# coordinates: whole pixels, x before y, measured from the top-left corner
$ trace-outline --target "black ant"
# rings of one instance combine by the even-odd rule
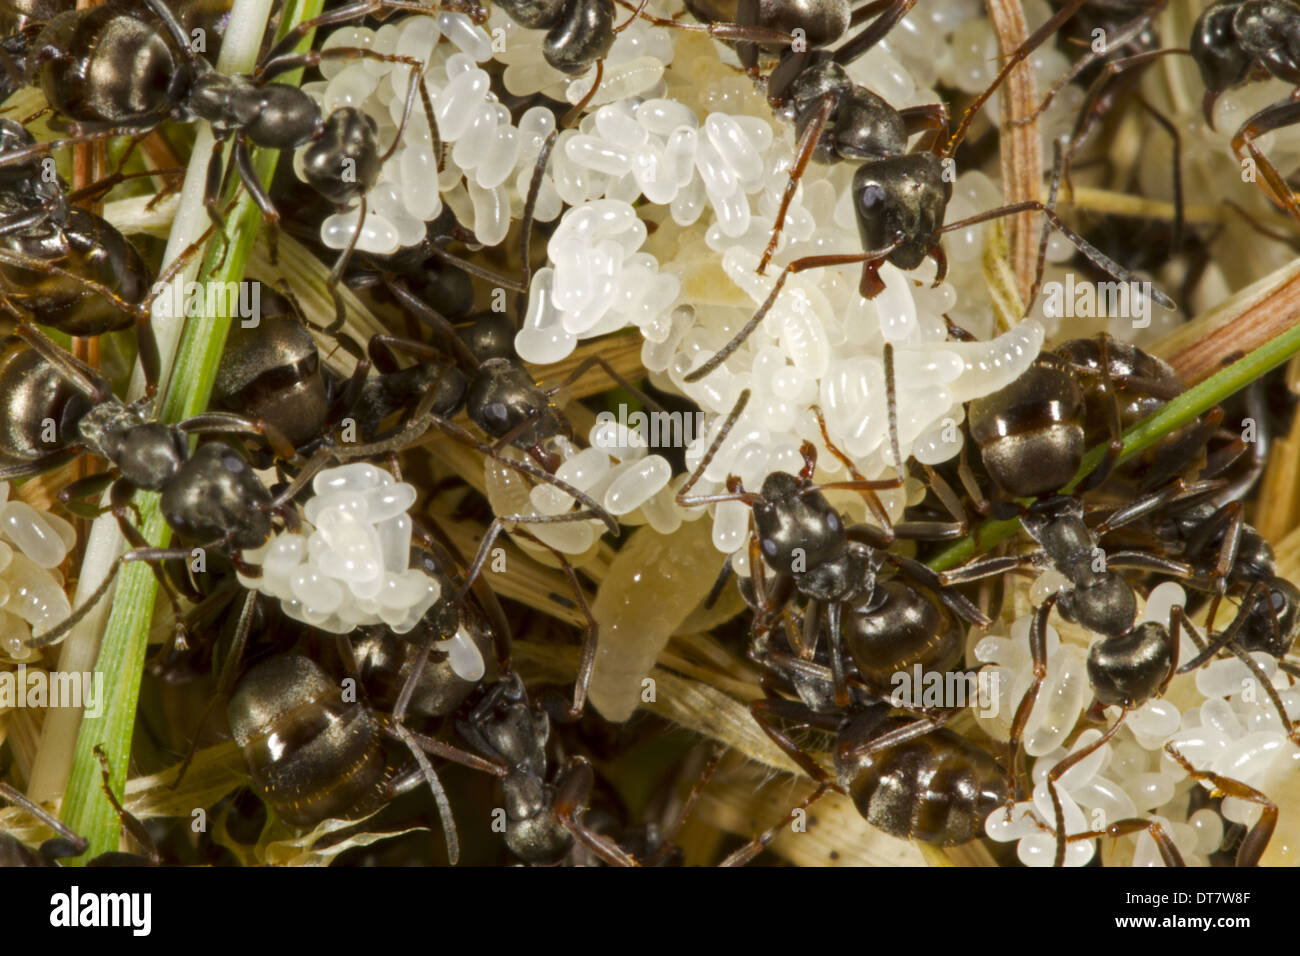
[[[948,524],[927,522],[891,524],[881,507],[884,532],[863,524],[846,528],[841,517],[822,492],[839,488],[868,492],[902,487],[902,477],[869,482],[843,457],[853,479],[818,485],[812,482],[817,456],[811,442],[803,445],[805,465],[797,477],[778,471],[767,476],[759,493],[747,492],[736,477],[729,477],[725,493],[692,496],[691,492],[744,410],[750,392],[744,390],[708,450],[675,498],[684,508],[728,501],[741,501],[752,509],[755,532],[751,545],[751,565],[758,608],[754,628],[761,632],[796,591],[810,600],[805,616],[805,632],[816,636],[824,607],[837,700],[842,707],[848,702],[842,616],[847,606],[855,622],[862,609],[873,612],[888,598],[876,577],[885,564],[892,564],[901,573],[934,590],[960,616],[985,628],[990,620],[962,596],[938,585],[938,578],[923,565],[886,550],[896,537],[939,538],[964,535],[965,522]],[[778,573],[771,597],[760,587],[762,559]],[[892,352],[886,356],[889,389],[892,397]],[[891,438],[897,450],[897,433],[891,420]],[[871,623],[864,620],[861,627],[870,629]]]
[[[342,22],[376,9],[401,9],[429,15],[430,9],[410,0],[383,0],[344,7],[297,25],[262,58],[251,75],[223,75],[192,48],[181,24],[161,0],[142,0],[143,9],[108,6],[63,13],[51,20],[33,42],[26,68],[39,81],[52,108],[62,117],[72,137],[18,149],[0,161],[0,165],[25,162],[34,155],[104,137],[145,135],[164,121],[202,119],[211,125],[215,140],[203,199],[215,229],[225,234],[219,206],[223,183],[235,172],[270,227],[273,256],[281,216],[253,169],[250,146],[292,150],[306,145],[302,166],[309,186],[339,207],[360,203],[358,228],[329,276],[332,294],[357,241],[365,215],[365,196],[376,182],[382,166],[400,144],[403,125],[419,94],[438,150],[432,103],[422,77],[424,64],[414,58],[350,47],[300,53],[287,52],[314,28]],[[283,73],[318,65],[323,59],[375,59],[409,66],[411,78],[402,121],[391,145],[381,151],[375,121],[355,108],[343,107],[325,116],[311,96],[296,87],[269,82]],[[223,150],[228,140],[234,143],[223,171]],[[335,293],[337,319],[342,324],[342,304]]]
[[[855,685],[847,702],[836,703],[835,676],[824,651],[811,661],[760,647],[752,657],[764,667],[764,699],[751,703],[750,711],[767,736],[818,785],[800,806],[805,809],[832,789],[846,794],[869,824],[894,836],[942,846],[959,846],[983,835],[984,820],[1000,806],[1010,803],[1012,790],[1009,775],[991,754],[944,725],[954,714],[913,713],[896,714],[891,703]],[[810,753],[798,746],[781,723],[834,734],[833,773],[828,773]],[[915,624],[905,614],[895,615],[880,637],[884,655],[901,640],[905,645]],[[775,827],[733,854],[733,863],[752,858],[776,835]]]
[[[404,723],[408,705],[414,701],[416,713],[438,697],[461,698],[464,681],[449,670],[424,667],[428,648],[416,658],[410,681],[414,690],[400,692],[391,715],[376,711],[364,697],[365,684],[358,680],[358,699],[345,699],[338,682],[312,659],[299,653],[275,655],[253,666],[238,682],[227,708],[232,733],[243,753],[254,789],[291,826],[308,828],[329,817],[359,817],[377,810],[394,797],[425,781],[434,795],[442,821],[450,863],[459,858],[459,840],[448,799],[426,754],[436,755],[488,773],[500,773],[496,765],[443,742],[410,730]],[[394,771],[384,742],[386,738],[406,746],[416,764],[408,771]],[[358,674],[354,661],[350,673]]]
[[[1202,107],[1207,123],[1212,124],[1213,107],[1219,95],[1228,90],[1272,76],[1294,85],[1300,85],[1300,7],[1289,0],[1220,0],[1206,8],[1194,23],[1189,52],[1197,65],[1206,89]],[[1265,191],[1285,210],[1300,220],[1300,205],[1281,175],[1255,143],[1255,139],[1269,132],[1295,124],[1300,118],[1300,106],[1292,96],[1258,111],[1243,123],[1232,138],[1233,153],[1244,164],[1243,148],[1255,162],[1263,176]]]
[[[714,771],[722,752],[716,748],[676,815],[662,830],[653,823],[642,828],[606,827],[589,808],[597,780],[591,761],[580,754],[559,755],[558,767],[550,752],[555,728],[547,708],[530,702],[525,686],[517,674],[507,671],[457,724],[461,737],[496,765],[504,798],[506,846],[518,859],[533,865],[556,865],[588,854],[598,861],[621,867],[672,865],[677,859],[672,840]],[[616,830],[621,840],[606,829]]]
[[[797,153],[768,244],[757,266],[762,275],[776,252],[786,213],[809,161],[858,163],[850,191],[864,253],[809,256],[785,264],[768,296],[748,323],[720,350],[684,377],[687,382],[698,381],[718,367],[746,340],[771,309],[789,275],[812,269],[857,264],[863,268],[858,290],[864,298],[875,298],[884,288],[877,269],[886,261],[903,270],[916,269],[928,255],[937,263],[936,284],[944,281],[947,260],[939,241],[943,233],[1023,212],[1039,211],[1101,270],[1128,282],[1133,274],[1100,252],[1063,224],[1051,205],[1034,200],[1017,203],[944,225],[944,216],[952,191],[950,162],[975,113],[1002,82],[1006,75],[1073,14],[1083,0],[1072,0],[1013,53],[995,79],[966,112],[956,131],[949,137],[947,109],[941,104],[897,110],[849,77],[843,65],[868,51],[912,4],[906,0],[892,0],[887,4],[867,4],[862,12],[884,11],[867,28],[832,54],[823,49],[786,53],[768,80],[768,98],[776,106],[790,105],[799,137]],[[1173,309],[1173,302],[1157,289],[1151,296],[1164,307]],[[912,151],[907,148],[910,135],[924,133]]]

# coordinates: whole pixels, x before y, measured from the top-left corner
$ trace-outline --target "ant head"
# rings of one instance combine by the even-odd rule
[[[1147,621],[1132,630],[1094,643],[1090,649],[1087,664],[1090,684],[1097,700],[1105,706],[1133,707],[1154,696],[1165,682],[1173,666],[1171,634],[1165,625],[1156,621]]]
[[[519,363],[506,358],[492,358],[484,362],[472,376],[466,395],[466,410],[472,422],[496,440],[513,434],[512,443],[521,448],[531,448],[564,430],[564,425],[552,406],[547,395]]]
[[[1223,92],[1247,80],[1257,64],[1256,55],[1238,41],[1235,21],[1244,4],[1230,2],[1210,4],[1194,24],[1189,45],[1192,57],[1196,63],[1207,91],[1205,110],[1207,122],[1211,120],[1214,99]]]
[[[1264,589],[1265,593],[1257,598],[1248,613],[1240,640],[1241,646],[1251,651],[1261,650],[1280,659],[1288,652],[1300,632],[1300,589],[1283,578],[1273,577]]]
[[[315,139],[307,148],[303,156],[303,172],[307,182],[321,195],[332,202],[343,205],[366,194],[378,179],[381,163],[377,124],[370,116],[354,108],[345,107],[332,112],[321,125]]]
[[[793,573],[801,578],[831,564],[838,567],[847,551],[844,524],[839,514],[822,493],[808,490],[803,480],[782,472],[774,472],[765,479],[762,488],[762,500],[754,504],[753,513],[760,549],[771,568],[783,573]],[[831,590],[840,589],[837,583]]]
[[[177,474],[162,490],[160,508],[167,522],[182,539],[203,542],[228,539],[233,547],[241,549],[255,548],[266,542],[272,530],[269,509],[271,497],[247,460],[232,446],[220,441],[212,441],[199,446]]]
[[[905,271],[917,268],[928,254],[937,247],[947,205],[952,193],[952,184],[944,178],[941,158],[929,153],[918,153],[885,158],[859,167],[854,176],[852,187],[853,203],[863,248],[868,250],[884,248],[895,242],[899,243],[887,257],[888,261]]]
[[[543,41],[543,55],[549,65],[563,73],[573,76],[584,73],[597,61],[605,58],[616,37],[614,30],[615,5],[607,0],[574,0],[566,5],[564,17],[549,29]]]

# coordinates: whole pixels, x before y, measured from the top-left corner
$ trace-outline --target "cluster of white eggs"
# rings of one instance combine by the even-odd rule
[[[582,448],[562,436],[548,441],[548,448],[561,459],[554,476],[583,494],[620,522],[630,524],[650,524],[665,535],[677,529],[682,519],[672,498],[671,467],[662,455],[650,453],[644,435],[616,421],[600,420],[590,430],[588,447]],[[488,495],[496,513],[547,519],[578,513],[589,506],[558,487],[545,482],[531,483],[507,465],[490,461],[487,465]],[[564,521],[520,521],[520,526],[542,543],[568,555],[582,555],[588,552],[607,527],[598,519]]]
[[[303,85],[327,113],[344,106],[358,108],[376,120],[381,145],[387,148],[401,130],[401,142],[383,166],[379,180],[366,196],[367,213],[356,248],[369,253],[390,254],[424,239],[426,223],[436,218],[447,203],[482,245],[496,245],[506,237],[513,216],[518,219],[534,163],[544,139],[555,126],[551,112],[541,108],[525,112],[518,124],[490,90],[490,75],[476,65],[492,58],[492,37],[463,14],[443,13],[435,17],[419,15],[403,18],[374,30],[350,26],[332,32],[321,48],[356,47],[415,59],[425,64],[423,80],[429,93],[440,139],[446,148],[441,171],[419,94],[407,114],[413,69],[406,64],[368,58],[322,61],[324,81]],[[329,248],[344,249],[356,230],[359,207],[329,217],[322,225],[322,240]],[[536,211],[537,219],[548,222],[560,213],[560,201],[553,184],[543,184]]]
[[[1062,775],[1056,783],[1067,835],[1097,831],[1124,819],[1143,818],[1158,820],[1186,862],[1207,866],[1207,856],[1220,848],[1224,820],[1252,825],[1262,811],[1258,804],[1229,797],[1221,805],[1222,818],[1208,807],[1186,815],[1189,776],[1164,748],[1169,743],[1198,770],[1212,772],[1266,791],[1284,774],[1296,772],[1300,749],[1287,738],[1275,706],[1250,670],[1236,658],[1213,661],[1177,683],[1169,694],[1147,701],[1128,714],[1117,736]],[[1055,813],[1048,788],[1047,773],[1069,755],[1100,739],[1101,729],[1083,730],[1068,749],[1063,745],[1091,698],[1082,646],[1065,642],[1048,626],[1048,673],[1027,724],[1023,748],[1033,761],[1033,799],[993,812],[985,823],[988,836],[1000,842],[1017,842],[1018,857],[1028,866],[1051,866],[1056,856]],[[994,717],[976,716],[984,730],[997,740],[1008,739],[1011,719],[1033,675],[1027,637],[1032,614],[1016,619],[1009,638],[995,635],[982,638],[974,648],[975,659],[997,674],[998,704]],[[1187,597],[1178,583],[1166,582],[1153,589],[1138,620],[1168,623],[1173,606],[1182,606]],[[1300,718],[1300,691],[1267,654],[1252,655],[1277,690],[1290,719]],[[1132,864],[1155,867],[1163,863],[1154,838],[1146,831],[1137,835]],[[1067,843],[1066,866],[1085,866],[1095,854],[1096,840]],[[1190,660],[1198,651],[1185,632],[1181,638],[1179,660]],[[1105,716],[1113,723],[1120,711],[1112,706]]]
[[[408,567],[413,526],[407,511],[417,498],[414,486],[394,480],[386,470],[368,464],[356,463],[320,471],[312,480],[313,497],[306,502],[301,530],[280,532],[260,548],[243,552],[244,561],[261,567],[261,576],[239,576],[244,586],[278,598],[288,616],[330,633],[346,633],[360,626],[385,624],[398,634],[410,632],[441,595],[438,582],[419,569]]]
[[[62,577],[57,570],[76,543],[75,528],[60,516],[38,510],[20,500],[9,500],[9,482],[0,482],[0,658],[17,662],[29,660],[38,654],[24,643],[56,625],[71,613],[71,605],[64,590]]]

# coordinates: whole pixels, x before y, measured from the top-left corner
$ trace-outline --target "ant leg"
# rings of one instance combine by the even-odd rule
[[[413,294],[400,279],[389,279],[385,278],[382,283],[403,309],[429,327],[438,335],[444,339],[463,369],[470,370],[477,368],[479,362],[477,358],[460,337],[451,322],[434,308]],[[385,335],[393,344],[414,342],[409,339],[397,339]],[[422,342],[418,344],[428,349]],[[431,348],[428,352],[433,355]]]
[[[270,423],[259,419],[252,419],[235,413],[223,412],[205,412],[191,417],[179,423],[177,427],[186,434],[223,434],[260,437],[266,441],[277,457],[288,460],[294,458],[295,448],[277,427]]]
[[[338,288],[346,268],[354,253],[363,231],[368,208],[367,198],[363,195],[358,198],[358,207],[356,227],[352,232],[345,247],[341,250],[326,280],[326,287],[329,292],[334,308],[334,318],[324,329],[325,333],[333,336],[339,334],[346,323],[346,312],[343,300]],[[276,262],[276,255],[272,253],[271,262]],[[278,221],[274,228],[278,232]]]
[[[1206,631],[1212,633],[1215,619],[1220,604],[1226,592],[1227,580],[1228,575],[1236,563],[1244,529],[1244,507],[1242,501],[1235,501],[1224,506],[1221,510],[1227,517],[1228,524],[1224,532],[1216,562],[1211,574],[1211,579],[1214,583],[1214,595],[1206,618]]]
[[[573,835],[577,841],[610,865],[622,867],[637,867],[641,865],[639,861],[620,847],[611,839],[590,829],[582,820],[594,783],[594,772],[588,759],[581,756],[572,756],[557,782],[554,800],[554,811],[557,818]]]
[[[872,48],[886,36],[889,32],[911,9],[917,0],[891,0],[884,6],[884,10],[861,31],[838,48],[832,56],[833,60],[843,66],[850,64]],[[880,6],[880,4],[868,4],[865,10]]]
[[[1147,100],[1145,96],[1139,94],[1138,101],[1157,124],[1168,134],[1172,141],[1172,179],[1171,184],[1174,207],[1174,216],[1169,246],[1171,253],[1175,254],[1181,249],[1185,222],[1184,201],[1182,177],[1182,136],[1177,126]]]
[[[759,53],[759,46],[754,43],[741,42],[736,44],[736,52],[742,68],[748,74],[757,77],[758,73]],[[758,26],[761,9],[760,0],[738,0],[736,7],[736,21],[739,26]]]
[[[405,728],[407,734],[425,752],[472,769],[486,773],[504,780],[511,772],[510,768],[505,764],[483,758],[432,737]],[[387,725],[395,722],[394,718],[384,722],[383,731],[389,736],[403,743],[407,742]]]
[[[203,199],[203,204],[212,222],[212,227],[220,237],[222,250],[214,268],[220,268],[229,249],[230,240],[225,228],[225,222],[220,209],[221,198],[235,163],[233,151],[229,158],[225,158],[224,149],[230,136],[230,132],[224,132],[219,135],[214,134],[214,141],[207,168]]]
[[[1247,119],[1234,136],[1232,142],[1233,151],[1239,162],[1244,164],[1243,147],[1247,150],[1263,177],[1266,192],[1275,203],[1295,218],[1300,219],[1300,207],[1295,194],[1273,164],[1256,145],[1255,138],[1277,129],[1293,125],[1300,121],[1300,101],[1288,99],[1264,108]]]
[[[79,444],[48,453],[32,460],[11,465],[0,466],[0,481],[11,480],[29,477],[49,471],[69,461],[74,460],[83,453],[83,448]]]
[[[817,404],[810,407],[816,418],[826,447],[841,463],[853,478],[852,482],[840,482],[808,488],[809,492],[837,488],[861,491],[869,510],[887,539],[886,546],[894,540],[894,530],[888,514],[875,491],[901,487],[902,479],[874,481],[867,480],[858,470],[852,461],[830,438],[822,410]],[[806,441],[802,449],[806,463],[804,471],[800,477],[807,481],[811,481],[816,459],[814,446]]]
[[[1069,84],[1075,81],[1091,66],[1102,61],[1109,51],[1119,50],[1140,36],[1167,4],[1167,0],[1158,0],[1149,10],[1128,23],[1113,37],[1107,37],[1105,51],[1100,53],[1092,49],[1073,64],[1069,70],[1053,84],[1037,107],[1026,117],[1013,121],[1012,125],[1017,127],[1026,125],[1040,118],[1047,110],[1056,96]]]
[[[656,865],[673,845],[678,833],[713,776],[727,748],[722,744],[716,741],[708,746],[708,754],[698,775],[684,801],[660,834],[658,848],[644,861],[647,866]],[[694,761],[694,754],[687,756],[687,767]],[[664,809],[664,817],[671,802]]]
[[[1287,736],[1293,740],[1297,738],[1297,732],[1276,689],[1257,661],[1244,649],[1236,638],[1250,617],[1258,601],[1268,601],[1271,609],[1271,601],[1266,583],[1260,580],[1249,590],[1234,620],[1224,632],[1202,647],[1197,630],[1191,622],[1184,619],[1182,624],[1189,632],[1200,650],[1194,659],[1177,670],[1178,674],[1194,671],[1223,650],[1228,650],[1248,669],[1270,700],[1277,712]]]
[[[1229,797],[1254,803],[1263,808],[1260,818],[1248,832],[1239,849],[1236,860],[1236,866],[1258,866],[1277,824],[1279,808],[1266,795],[1243,783],[1211,772],[1198,770],[1170,743],[1165,746],[1166,752],[1183,767],[1192,779],[1212,784],[1211,796]]]
[[[828,632],[828,646],[831,666],[833,694],[835,705],[842,709],[847,708],[851,702],[846,678],[844,662],[844,648],[841,632],[842,605],[840,601],[833,600],[825,603],[825,616]],[[812,629],[813,634],[817,634],[817,624],[821,618],[821,602],[811,600],[805,612],[805,626]]]
[[[977,513],[986,516],[990,513],[991,505],[988,499],[981,491],[976,477],[968,459],[969,442],[963,442],[957,473],[963,489],[972,501]]]
[[[354,21],[381,11],[402,10],[417,14],[434,16],[443,11],[449,10],[452,5],[445,3],[438,4],[441,9],[433,8],[416,0],[359,0],[302,21],[285,33],[263,58],[263,62],[269,62],[283,55],[292,53],[295,46],[313,31],[321,28]]]
[[[549,397],[578,382],[592,368],[598,366],[606,373],[611,380],[632,394],[647,407],[654,411],[663,411],[663,406],[621,375],[602,355],[594,354],[586,358],[576,366],[564,380],[555,386],[546,390]]]
[[[131,500],[137,488],[124,478],[118,478],[109,488],[110,509],[124,538],[136,553],[148,551],[153,547],[129,519],[126,509],[135,507]],[[178,595],[165,574],[161,563],[156,560],[150,560],[149,565],[161,588],[172,607],[180,639],[185,640],[189,637],[184,631],[184,614]],[[178,548],[173,550],[188,558],[192,556],[192,549]]]
[[[618,536],[620,531],[617,521],[585,492],[528,462],[503,456],[491,446],[476,439],[465,429],[430,412],[438,393],[432,390],[421,399],[410,421],[393,436],[372,442],[325,449],[315,455],[313,475],[331,459],[344,462],[386,454],[413,446],[433,428],[509,468],[538,481],[553,485],[585,506],[586,511],[552,518],[541,516],[514,516],[509,519],[527,523],[545,523],[557,520],[579,520],[583,518],[595,518],[603,522],[613,535]],[[301,475],[295,481],[296,490],[301,490],[303,480]],[[282,494],[280,504],[288,500]]]
[[[103,580],[87,598],[84,603],[51,629],[24,642],[25,647],[39,649],[58,643],[86,616],[108,591],[118,571],[124,563],[136,561],[156,562],[171,559],[188,559],[192,557],[192,549],[176,548],[148,548],[133,548],[113,560]]]
[[[855,264],[873,264],[884,260],[898,245],[900,240],[896,239],[884,248],[857,254],[834,254],[807,257],[792,261],[783,268],[767,298],[749,321],[722,349],[684,377],[684,381],[692,383],[700,380],[717,368],[748,339],[773,306],[789,275],[813,269]]]
[[[270,263],[274,266],[278,261],[278,238],[280,230],[281,217],[253,166],[246,137],[241,134],[235,137],[232,149],[232,158],[240,179],[264,218]],[[341,311],[341,304],[336,303],[336,311]]]
[[[1103,460],[1076,487],[1080,493],[1096,488],[1108,478],[1116,465],[1123,450],[1122,435],[1123,431],[1120,418],[1120,404],[1110,372],[1109,339],[1104,335],[1099,337],[1100,349],[1100,372],[1101,386],[1105,397],[1106,421],[1109,440]]]
[[[1005,64],[987,88],[977,96],[965,112],[957,128],[949,138],[943,152],[943,156],[952,156],[963,139],[974,117],[1014,68],[1028,57],[1035,49],[1052,36],[1085,4],[1086,0],[1068,0],[1055,14],[1033,33],[1015,50],[1007,56]]]
[[[449,800],[439,779],[420,744],[409,729],[399,722],[392,722],[391,730],[396,739],[405,744],[415,760],[422,776],[432,792],[443,828],[449,863],[454,866],[458,861],[460,852],[459,839]]]
[[[1039,606],[1032,621],[1028,637],[1033,663],[1033,679],[1014,715],[1008,743],[1010,759],[1009,766],[1017,794],[1019,793],[1019,770],[1021,741],[1043,682],[1047,675],[1046,629],[1049,616],[1058,599],[1058,594],[1052,594]]]
[[[948,713],[940,716],[929,716],[907,721],[901,726],[874,736],[863,736],[860,728],[852,724],[842,732],[837,748],[838,760],[852,763],[884,750],[927,735],[944,726],[956,713]]]
[[[1093,830],[1070,835],[1064,838],[1065,843],[1106,838],[1118,839],[1124,836],[1142,832],[1150,833],[1166,867],[1175,868],[1185,867],[1185,863],[1169,833],[1157,820],[1151,819],[1129,818],[1112,824],[1102,830]],[[1059,834],[1045,827],[1044,828],[1060,839]]]
[[[734,851],[718,865],[722,867],[733,867],[746,865],[768,846],[788,823],[788,818],[780,821],[756,836],[748,843]],[[821,782],[812,793],[791,810],[789,816],[793,816],[796,812],[805,811],[834,788],[827,782]]]
[[[776,251],[789,207],[798,188],[800,180],[819,145],[821,136],[839,103],[839,96],[831,91],[821,95],[816,102],[816,111],[807,119],[797,147],[795,161],[791,169],[778,211],[774,221],[771,236],[757,267],[757,273],[762,275]]]
[[[141,310],[140,305],[124,299],[111,289],[101,283],[59,266],[52,262],[20,252],[5,249],[0,251],[0,261],[15,268],[57,276],[71,280],[84,287],[86,293],[93,294],[105,300],[116,309],[137,319]],[[32,223],[25,221],[17,221],[14,228],[24,228]],[[23,300],[15,295],[11,295],[20,306]],[[45,321],[38,314],[37,321]]]
[[[1146,494],[1115,510],[1094,529],[1094,534],[1099,538],[1110,531],[1128,524],[1177,501],[1220,489],[1223,483],[1216,481],[1209,481],[1190,483],[1178,479],[1161,490]]]
[[[888,552],[884,558],[913,580],[934,591],[947,607],[964,620],[986,631],[992,625],[992,620],[967,598],[963,594],[951,588],[943,579],[941,574],[935,572],[926,565],[916,560]],[[850,532],[850,540],[854,536]]]
[[[746,407],[751,394],[746,388],[741,393],[714,440],[699,463],[675,496],[676,504],[685,507],[694,507],[716,502],[739,500],[751,504],[759,500],[757,496],[740,490],[721,495],[690,496],[689,492],[704,474]]]
[[[98,406],[113,399],[113,389],[107,379],[76,356],[60,347],[36,326],[23,323],[13,333],[29,345],[71,385]]]
[[[111,785],[111,768],[108,758],[101,745],[96,744],[93,751],[100,765],[101,771],[101,787],[123,826],[135,841],[144,849],[151,864],[157,866],[162,865],[162,858],[153,840],[140,820],[126,810],[113,791]]]
[[[58,494],[58,500],[65,510],[77,517],[92,520],[107,512],[108,508],[87,503],[87,499],[99,499],[118,476],[112,470],[89,475],[61,488]]]
[[[177,789],[185,776],[197,751],[201,732],[219,703],[228,697],[235,685],[239,663],[242,659],[254,619],[258,592],[248,590],[245,595],[231,644],[221,664],[217,677],[217,687],[200,715],[189,745],[177,771],[176,776],[168,787],[173,790]]]
[[[599,89],[603,80],[603,70],[604,58],[595,61],[595,75],[591,87],[569,111],[564,114],[559,125],[564,128],[571,128],[592,100]]]
[[[0,781],[0,797],[31,814],[59,835],[43,842],[40,848],[41,857],[45,859],[58,859],[79,856],[86,852],[90,842],[77,834],[55,816],[12,786]]]
[[[1057,781],[1073,767],[1101,748],[1111,739],[1121,726],[1128,710],[1122,707],[1116,722],[1091,744],[1069,754],[1048,771],[1047,778],[1048,789],[1054,811],[1057,846],[1054,867],[1060,867],[1064,865],[1066,849],[1064,812],[1057,787]]]
[[[517,330],[522,328],[526,317],[529,301],[528,291],[532,279],[531,243],[536,207],[542,183],[551,153],[558,138],[558,130],[552,130],[543,142],[536,159],[524,205],[522,218],[520,224],[520,260],[523,273],[522,284],[516,310],[515,323]]]
[[[947,108],[942,102],[905,108],[899,111],[909,137],[916,132],[926,132],[928,135],[917,142],[914,152],[933,152],[946,140],[948,133],[948,115]]]
[[[808,753],[803,750],[775,723],[776,718],[790,722],[801,728],[814,728],[836,730],[839,721],[826,715],[818,715],[800,702],[778,698],[756,700],[749,704],[750,713],[768,738],[809,777],[818,784],[833,785],[831,777]]]
[[[967,583],[1023,569],[1036,569],[1039,565],[1041,555],[1035,552],[1029,554],[976,559],[964,565],[937,573],[939,580],[944,587]]]
[[[474,559],[466,573],[465,580],[456,599],[458,603],[463,602],[473,583],[477,580],[482,568],[491,552],[492,546],[501,534],[508,531],[507,525],[549,524],[566,523],[589,520],[597,517],[589,508],[574,512],[560,515],[529,515],[525,514],[499,515],[490,523],[480,544]],[[557,481],[557,487],[563,484]]]
[[[586,629],[583,637],[581,658],[574,686],[573,701],[567,712],[568,718],[575,722],[583,717],[586,699],[598,649],[599,627],[592,614],[589,603],[572,565],[562,552],[532,535],[527,536],[547,549],[558,561],[569,582],[579,609],[586,620]]]
[[[1117,280],[1136,286],[1141,282],[1134,273],[1126,269],[1097,249],[1066,225],[1050,206],[1035,200],[1027,200],[982,213],[954,223],[945,224],[939,231],[943,233],[967,227],[991,220],[1026,212],[1037,211],[1043,213],[1055,228],[1060,232],[1093,264]],[[1153,286],[1149,295],[1154,301],[1170,311],[1176,308],[1175,303],[1161,290]],[[1074,4],[1080,0],[1070,0]]]

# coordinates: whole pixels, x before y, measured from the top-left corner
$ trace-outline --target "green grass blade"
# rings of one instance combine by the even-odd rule
[[[122,570],[96,668],[105,675],[105,701],[100,718],[83,720],[76,744],[72,772],[61,810],[62,819],[91,843],[82,861],[119,847],[121,824],[102,791],[100,768],[93,749],[101,746],[112,764],[111,786],[120,794],[127,776],[140,685],[158,583],[148,564],[136,563]],[[205,314],[186,320],[160,408],[160,418],[174,423],[206,409],[231,318],[229,314]],[[242,193],[226,223],[231,243],[218,269],[213,267],[218,239],[210,243],[204,263],[197,276],[198,282],[241,282],[263,216],[246,193]],[[171,530],[158,512],[158,495],[141,494],[136,497],[145,538],[160,547],[169,544]],[[281,21],[281,36],[295,25],[319,14],[324,0],[288,0]],[[268,184],[279,154],[275,150],[257,150],[252,159],[262,182]],[[255,61],[256,50],[247,62],[227,68],[249,73]],[[297,84],[300,73],[277,77],[277,82]],[[309,48],[311,36],[304,39],[298,49]]]
[[[1190,422],[1300,352],[1300,325],[1297,325],[1173,399],[1159,411],[1133,426],[1123,436],[1124,448],[1119,458],[1121,462],[1151,446],[1165,435]],[[1021,525],[1018,519],[983,521],[975,534],[963,539],[931,560],[928,565],[937,572],[958,566],[1015,534]],[[1068,492],[1101,463],[1105,453],[1105,447],[1095,447],[1086,454],[1079,472],[1064,490]]]

